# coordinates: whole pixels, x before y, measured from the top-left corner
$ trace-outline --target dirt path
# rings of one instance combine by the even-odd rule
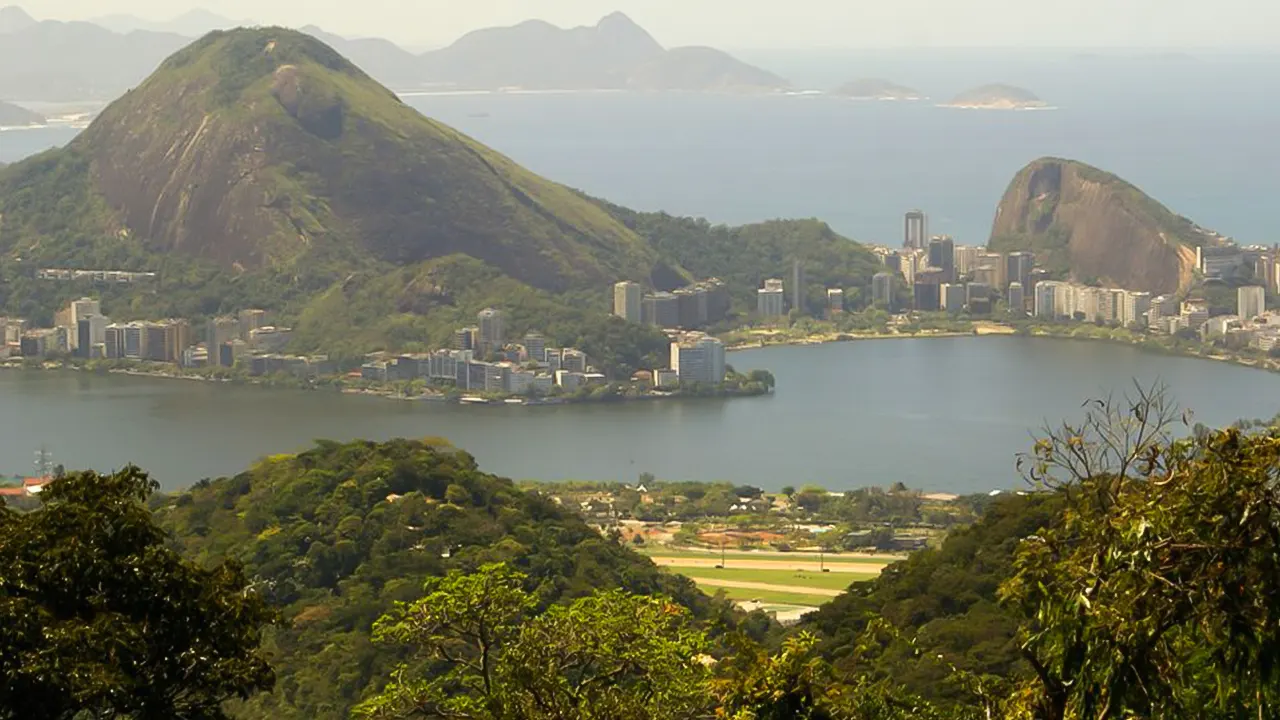
[[[704,578],[689,575],[689,579],[700,585],[741,589],[759,590],[831,597],[837,597],[845,591],[824,588],[820,588],[739,581]]]
[[[821,572],[820,564],[816,561],[789,561],[747,560],[739,558],[727,558],[724,566],[728,569],[775,570]],[[719,558],[688,558],[652,557],[653,562],[660,566],[676,568],[713,568],[721,564]],[[884,569],[885,564],[877,563],[826,563],[823,567],[833,573],[841,573],[877,575]]]

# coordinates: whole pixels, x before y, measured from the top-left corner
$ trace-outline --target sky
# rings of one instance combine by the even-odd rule
[[[731,49],[868,48],[897,47],[1043,47],[1274,48],[1280,44],[1274,31],[1280,24],[1280,3],[1275,0],[1068,0],[1048,3],[1034,0],[365,0],[342,2],[338,0],[206,0],[204,5],[231,19],[292,26],[312,24],[345,36],[381,36],[412,46],[444,46],[469,30],[539,18],[563,26],[593,24],[609,11],[624,11],[667,46],[699,44]],[[123,12],[151,20],[165,20],[198,5],[168,0],[15,0],[37,19],[84,19]]]

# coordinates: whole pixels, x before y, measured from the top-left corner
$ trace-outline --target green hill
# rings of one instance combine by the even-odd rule
[[[398,657],[392,649],[369,642],[372,623],[395,602],[418,599],[425,577],[443,575],[451,569],[472,570],[488,562],[506,561],[535,580],[542,604],[589,595],[595,589],[619,587],[638,593],[667,593],[705,619],[731,611],[698,592],[690,581],[659,570],[650,561],[591,529],[577,516],[536,494],[520,492],[510,481],[480,472],[472,456],[440,442],[399,440],[383,444],[361,441],[345,444],[324,442],[298,456],[276,456],[235,477],[203,482],[189,492],[166,499],[155,512],[188,556],[198,561],[238,560],[284,614],[284,623],[269,630],[263,641],[279,678],[274,693],[256,697],[233,714],[240,718],[345,718],[351,705],[384,683]]]
[[[475,141],[414,111],[321,41],[292,30],[265,28],[212,33],[172,56],[147,80],[111,105],[72,143],[0,170],[0,310],[48,325],[58,307],[87,292],[102,296],[104,312],[116,319],[185,317],[197,320],[254,306],[268,311],[275,323],[295,327],[294,350],[356,355],[375,350],[419,349],[448,342],[452,331],[491,304],[509,312],[512,335],[536,328],[557,342],[596,344],[607,368],[625,369],[631,359],[660,351],[661,334],[604,326],[614,282],[627,279],[670,290],[698,277],[721,276],[745,304],[762,278],[784,273],[797,254],[811,267],[813,281],[852,287],[870,283],[870,255],[816,221],[780,222],[735,229],[610,206],[540,177]],[[45,267],[154,271],[159,277],[147,286],[88,287],[39,281],[35,271]]]

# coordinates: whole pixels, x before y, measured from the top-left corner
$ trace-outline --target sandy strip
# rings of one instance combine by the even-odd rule
[[[725,569],[743,569],[821,572],[820,564],[815,561],[810,562],[751,560],[729,557],[725,563]],[[714,568],[721,563],[719,558],[680,558],[656,557],[651,559],[659,566],[675,568]],[[886,565],[874,563],[828,563],[822,566],[834,573],[844,573],[870,575],[879,575]]]
[[[714,587],[720,587],[768,591],[820,596],[831,597],[840,596],[845,591],[831,589],[784,585],[704,578],[689,576],[696,584]]]

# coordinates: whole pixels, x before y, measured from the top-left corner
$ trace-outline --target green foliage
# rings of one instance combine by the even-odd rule
[[[262,628],[276,617],[234,562],[221,562],[207,569],[192,564],[173,549],[144,503],[158,485],[139,469],[130,467],[113,474],[70,473],[43,489],[40,508],[20,515],[0,506],[0,718],[15,720],[29,718],[140,717],[225,718],[224,702],[272,688],[274,676],[259,648]]]
[[[691,628],[689,611],[659,597],[640,597],[617,590],[602,591],[530,618],[538,603],[535,595],[523,589],[529,578],[503,565],[486,565],[470,576],[455,572],[442,580],[428,581],[428,595],[411,604],[402,604],[375,625],[375,640],[414,647],[427,672],[419,675],[408,662],[395,669],[394,680],[377,696],[357,707],[357,715],[373,718],[442,717],[482,720],[589,720],[619,720],[691,716],[705,700],[700,690],[705,668],[697,659],[706,645],[701,633]]]
[[[1025,540],[1018,549],[1014,575],[1005,582],[1002,594],[1028,617],[1020,637],[1036,677],[1026,680],[1016,708],[1023,716],[1049,719],[1111,717],[1181,717],[1230,718],[1272,716],[1280,700],[1280,667],[1274,661],[1280,642],[1280,580],[1280,523],[1276,471],[1280,464],[1280,435],[1273,430],[1251,435],[1234,427],[1185,440],[1172,439],[1172,425],[1178,416],[1158,394],[1140,393],[1135,399],[1093,404],[1084,423],[1067,425],[1038,443],[1031,457],[1033,477],[1065,497],[1065,513],[1046,530]]]
[[[286,623],[263,639],[279,678],[275,692],[252,699],[236,712],[241,718],[344,718],[352,707],[376,692],[407,655],[394,647],[374,644],[369,633],[375,621],[398,603],[417,599],[427,579],[502,561],[527,576],[540,608],[610,588],[674,598],[700,619],[731,622],[728,604],[710,601],[685,579],[662,572],[630,549],[601,536],[576,516],[541,496],[520,491],[509,481],[480,472],[472,456],[437,442],[398,440],[382,444],[322,442],[302,455],[272,457],[239,476],[215,480],[169,500],[157,512],[183,549],[199,562],[239,559],[283,614]]]

